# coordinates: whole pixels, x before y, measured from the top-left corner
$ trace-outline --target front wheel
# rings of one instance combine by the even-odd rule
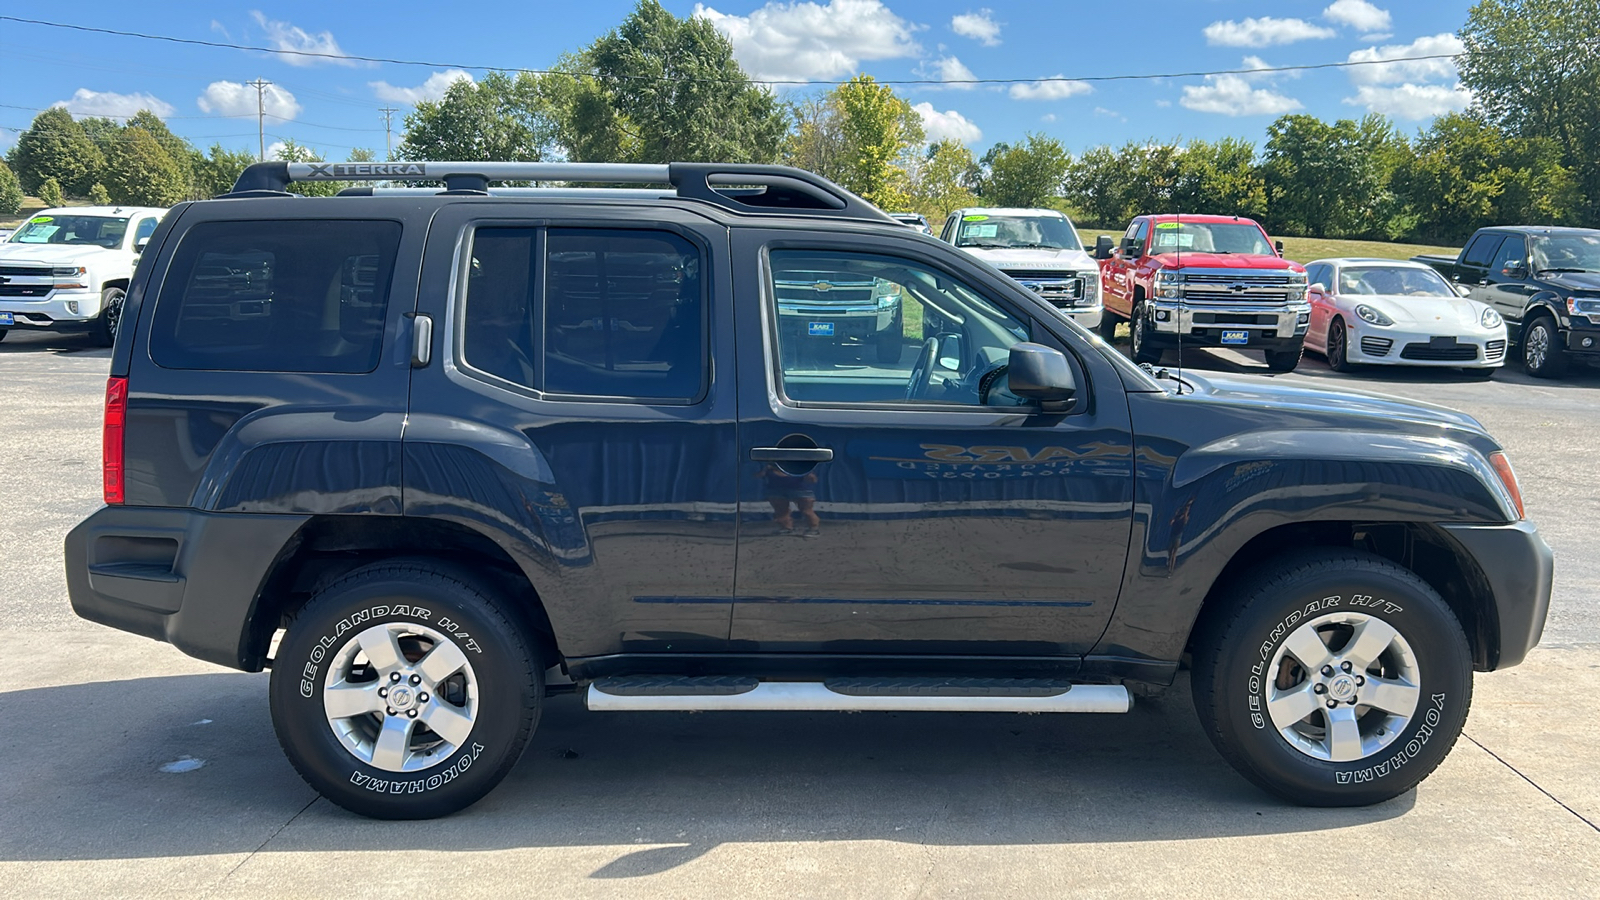
[[[1264,360],[1269,370],[1276,373],[1285,373],[1293,371],[1298,367],[1303,355],[1303,345],[1296,345],[1293,349],[1282,351],[1264,351]]]
[[[1335,318],[1331,324],[1327,333],[1325,347],[1325,356],[1330,369],[1337,372],[1347,373],[1355,370],[1355,365],[1348,360],[1348,335],[1343,319]]]
[[[1206,617],[1195,638],[1193,688],[1196,707],[1207,734],[1224,757],[1251,782],[1293,802],[1316,806],[1357,806],[1383,802],[1413,788],[1441,763],[1462,731],[1472,699],[1472,657],[1460,623],[1434,589],[1411,572],[1377,555],[1351,550],[1310,551],[1263,568],[1211,602],[1227,604]]]
[[[0,328],[0,341],[3,341],[7,334],[9,329]]]
[[[1135,363],[1158,364],[1163,356],[1160,348],[1152,346],[1149,339],[1149,326],[1147,310],[1142,306],[1137,306],[1133,311],[1130,321],[1130,352]]]
[[[1116,330],[1120,320],[1108,309],[1104,309],[1097,329],[1100,337],[1108,343],[1113,343],[1116,335]]]
[[[1554,319],[1544,314],[1527,325],[1521,342],[1525,367],[1528,374],[1540,378],[1556,378],[1566,373],[1567,359]]]
[[[112,346],[120,326],[125,298],[125,290],[119,287],[108,287],[102,292],[101,313],[95,321],[93,332],[96,341],[103,346]]]
[[[543,693],[543,668],[522,631],[498,608],[492,590],[467,571],[428,560],[383,562],[360,568],[319,591],[289,624],[272,669],[270,707],[279,742],[300,775],[325,798],[357,814],[386,819],[418,819],[447,815],[471,805],[499,783],[520,756],[537,721]]]
[[[905,349],[903,320],[898,312],[890,326],[876,335],[874,339],[876,360],[881,364],[892,365],[899,362]]]

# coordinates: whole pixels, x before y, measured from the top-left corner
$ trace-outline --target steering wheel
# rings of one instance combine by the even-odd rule
[[[924,341],[918,357],[912,369],[906,391],[906,400],[910,401],[922,399],[927,391],[930,372],[937,349],[938,343],[935,338],[929,338]]]

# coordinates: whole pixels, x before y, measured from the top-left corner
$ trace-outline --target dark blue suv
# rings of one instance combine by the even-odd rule
[[[1471,417],[1403,401],[1142,370],[998,271],[891,219],[835,185],[799,170],[763,166],[428,163],[253,165],[228,196],[175,207],[152,238],[130,287],[105,399],[105,505],[67,537],[67,578],[77,613],[236,670],[272,669],[271,712],[283,748],[306,780],[334,802],[370,816],[408,818],[449,814],[485,795],[519,758],[548,694],[579,690],[592,710],[872,710],[1127,713],[1130,683],[1169,684],[1189,664],[1199,713],[1218,749],[1256,784],[1299,803],[1371,804],[1410,789],[1448,753],[1468,713],[1473,673],[1517,664],[1538,641],[1550,593],[1552,555],[1523,514],[1516,480],[1500,447]],[[898,323],[845,341],[813,301],[837,287]],[[291,196],[291,181],[426,181],[443,187],[352,187],[331,198]],[[632,188],[497,188],[499,182],[635,184]]]

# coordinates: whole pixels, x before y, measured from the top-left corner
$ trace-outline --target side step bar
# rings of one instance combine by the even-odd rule
[[[585,694],[587,708],[598,711],[907,711],[1053,713],[1126,713],[1132,708],[1132,696],[1123,685],[1079,684],[1043,679],[836,679],[823,682],[772,682],[733,677],[705,677],[638,676],[602,679],[588,686]]]

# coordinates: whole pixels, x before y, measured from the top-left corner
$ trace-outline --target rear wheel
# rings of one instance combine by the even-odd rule
[[[1108,343],[1114,343],[1117,327],[1120,321],[1108,308],[1102,311],[1102,317],[1097,329],[1100,336]]]
[[[1267,367],[1272,371],[1278,373],[1285,373],[1290,372],[1297,368],[1303,356],[1303,344],[1298,344],[1292,350],[1278,351],[1264,351],[1264,357]]]
[[[1339,372],[1347,373],[1353,371],[1356,367],[1348,360],[1348,337],[1345,325],[1342,319],[1336,317],[1331,324],[1327,333],[1325,355],[1330,369]]]
[[[1252,783],[1293,802],[1318,806],[1359,806],[1388,800],[1414,787],[1443,760],[1462,731],[1471,701],[1473,659],[1461,626],[1440,595],[1413,573],[1376,555],[1350,550],[1309,551],[1260,570],[1211,602],[1227,603],[1226,611],[1209,617],[1196,635],[1193,676],[1194,701],[1206,732],[1223,756]]]
[[[1547,314],[1535,319],[1525,327],[1522,341],[1523,357],[1527,374],[1541,378],[1556,378],[1565,374],[1568,362],[1554,319]]]
[[[325,798],[356,813],[383,819],[416,819],[447,815],[474,803],[500,782],[521,754],[539,717],[544,675],[535,651],[515,624],[497,608],[493,591],[468,572],[428,560],[377,563],[357,570],[319,591],[290,623],[272,668],[271,713],[280,744],[300,775]]]
[[[1153,364],[1160,362],[1162,355],[1161,348],[1151,346],[1149,338],[1149,326],[1147,310],[1141,305],[1134,308],[1130,322],[1130,352],[1134,362]]]
[[[108,287],[102,292],[101,312],[94,325],[93,334],[97,342],[104,346],[112,346],[120,326],[125,297],[125,290],[119,287]]]

